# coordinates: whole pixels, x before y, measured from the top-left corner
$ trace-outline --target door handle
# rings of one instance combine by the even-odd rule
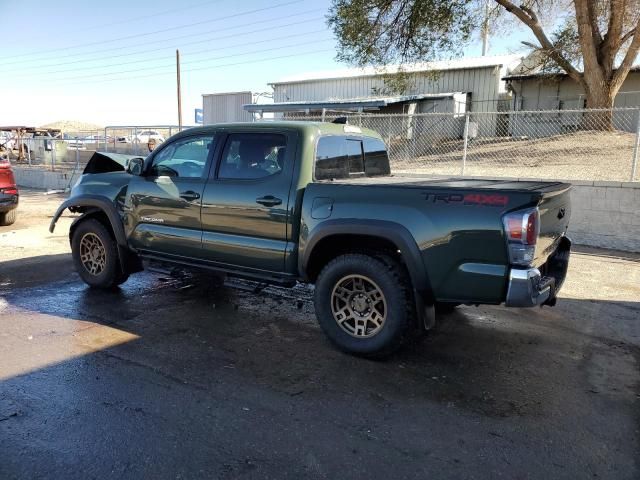
[[[281,204],[282,200],[273,196],[274,195],[268,195],[266,196],[257,198],[255,203],[258,203],[268,207],[273,207]]]
[[[180,193],[180,198],[181,198],[187,201],[192,201],[196,200],[200,198],[200,194],[196,192],[192,191],[188,191]]]

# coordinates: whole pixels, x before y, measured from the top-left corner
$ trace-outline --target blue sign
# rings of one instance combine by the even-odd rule
[[[198,124],[203,124],[203,109],[197,108],[195,110],[195,123]]]

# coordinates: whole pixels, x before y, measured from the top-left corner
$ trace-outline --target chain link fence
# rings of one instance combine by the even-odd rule
[[[393,174],[425,174],[449,176],[471,176],[550,179],[639,181],[638,165],[640,134],[640,108],[602,110],[568,110],[444,113],[386,115],[328,112],[323,116],[286,116],[285,120],[331,121],[339,116],[346,116],[350,124],[370,128],[380,133],[387,144]]]
[[[380,133],[388,147],[392,171],[396,174],[426,174],[440,176],[468,176],[582,180],[640,181],[640,108],[621,108],[608,110],[564,110],[405,114],[370,114],[327,110],[323,116],[311,116],[300,113],[287,115],[283,120],[331,121],[339,117],[347,117],[348,123],[372,129]],[[61,139],[44,137],[24,139],[28,151],[20,163],[50,170],[76,170],[83,167],[95,150],[145,156],[149,153],[151,139],[156,146],[180,130],[177,125],[153,126],[110,126],[98,131],[64,132]]]

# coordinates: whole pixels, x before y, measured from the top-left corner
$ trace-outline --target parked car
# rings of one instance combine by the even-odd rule
[[[69,229],[74,264],[82,279],[92,287],[111,288],[126,281],[130,274],[143,269],[143,260],[203,269],[288,286],[303,282],[315,284],[314,297],[317,320],[326,334],[341,350],[369,357],[388,354],[414,335],[435,325],[435,307],[452,308],[459,304],[502,304],[511,307],[553,306],[567,271],[571,243],[565,235],[570,217],[570,185],[558,182],[404,178],[392,176],[385,144],[376,132],[349,125],[303,122],[210,125],[177,133],[145,159],[131,157],[124,172],[122,157],[110,162],[89,162],[83,176],[53,217],[50,231],[65,208],[82,214]]]
[[[19,193],[11,167],[10,161],[0,158],[0,226],[7,226],[12,224],[16,221],[17,215],[17,209],[19,201]]]
[[[154,139],[158,143],[163,143],[166,139],[159,132],[152,130],[146,130],[139,132],[135,135],[131,136],[130,141],[132,143],[148,143],[150,139]]]

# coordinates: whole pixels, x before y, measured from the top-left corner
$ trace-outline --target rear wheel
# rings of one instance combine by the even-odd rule
[[[96,219],[88,219],[79,224],[74,231],[72,238],[72,254],[76,270],[84,282],[92,287],[101,288],[112,288],[126,281],[129,276],[121,270],[117,245],[109,230]]]
[[[11,225],[16,222],[17,216],[17,209],[14,209],[4,213],[0,213],[0,226],[7,226]]]
[[[362,254],[347,254],[336,258],[327,264],[320,274],[316,283],[314,300],[316,313],[320,326],[328,337],[337,347],[346,352],[370,357],[383,356],[391,353],[401,346],[408,335],[414,320],[415,308],[406,272],[395,260],[378,258]]]

